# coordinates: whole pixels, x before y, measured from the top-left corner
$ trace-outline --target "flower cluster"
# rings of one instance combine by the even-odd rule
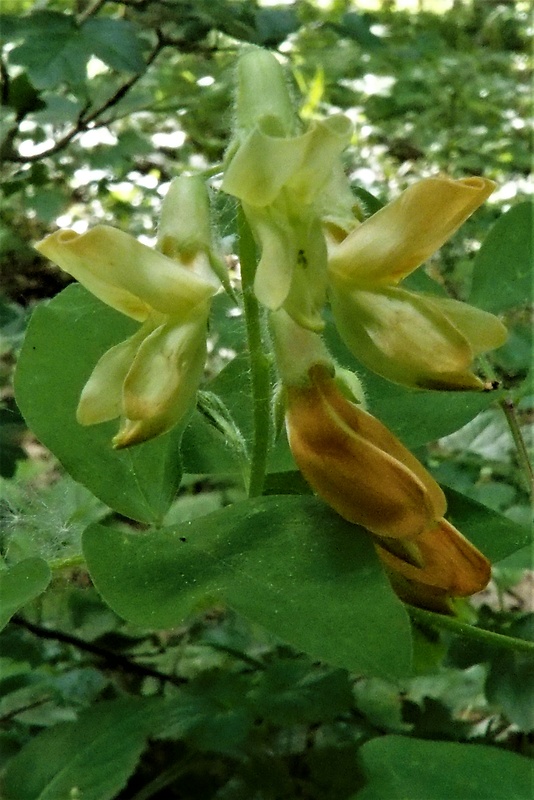
[[[255,283],[256,297],[269,309],[277,364],[283,388],[288,439],[295,461],[311,487],[346,520],[366,528],[373,536],[377,551],[398,594],[407,601],[447,613],[452,597],[469,595],[482,589],[489,579],[489,562],[445,518],[445,494],[424,467],[381,422],[362,409],[362,395],[340,375],[319,334],[324,326],[322,311],[329,300],[339,334],[358,360],[391,381],[420,389],[471,390],[485,386],[472,370],[473,358],[504,343],[507,331],[497,317],[452,299],[415,293],[398,284],[432,255],[489,196],[495,185],[481,177],[454,180],[445,176],[423,179],[377,213],[361,223],[347,180],[343,176],[339,155],[348,135],[346,121],[338,115],[302,130],[293,111],[281,69],[272,55],[252,50],[238,66],[237,119],[236,132],[227,157],[223,189],[239,199],[261,252]]]
[[[329,303],[341,338],[360,362],[391,381],[419,389],[476,390],[484,387],[472,368],[475,357],[504,343],[507,331],[497,317],[447,297],[422,294],[403,287],[400,282],[429,258],[490,195],[494,184],[480,176],[456,180],[441,175],[421,180],[363,222],[339,157],[351,138],[351,123],[341,114],[304,126],[296,115],[280,64],[272,54],[253,47],[237,62],[236,127],[224,163],[222,190],[238,199],[260,251],[253,291],[270,316],[277,365],[282,384],[288,439],[295,461],[312,488],[345,519],[368,530],[397,593],[407,601],[440,611],[450,610],[450,597],[470,595],[484,587],[489,577],[489,562],[445,519],[446,499],[438,484],[402,443],[377,419],[366,411],[358,378],[340,372],[321,339],[324,307]],[[193,403],[203,373],[211,297],[228,282],[225,266],[212,238],[207,191],[201,178],[175,178],[164,201],[156,249],[151,249],[119,230],[101,225],[82,235],[59,230],[36,247],[103,301],[141,324],[133,336],[105,352],[82,390],[77,415],[84,426],[120,417],[114,447],[127,447],[164,433],[184,418]]]

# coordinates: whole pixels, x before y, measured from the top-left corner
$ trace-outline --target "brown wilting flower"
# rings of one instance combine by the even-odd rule
[[[436,526],[426,531],[409,544],[398,540],[375,539],[375,547],[380,558],[385,566],[395,591],[406,602],[436,611],[447,613],[451,611],[451,597],[466,597],[481,591],[487,584],[490,578],[491,566],[488,560],[451,524],[446,519],[441,519]]]
[[[451,598],[468,596],[483,589],[490,579],[490,565],[487,559],[445,519],[446,501],[442,490],[423,466],[382,423],[349,399],[338,387],[332,370],[326,363],[317,363],[311,367],[302,381],[285,386],[286,404],[286,421],[289,443],[296,462],[310,486],[345,519],[364,527],[373,534],[376,550],[386,569],[396,593],[408,603],[444,613],[452,612]]]
[[[445,497],[439,486],[410,451],[378,420],[343,395],[327,367],[318,363],[309,369],[306,383],[286,386],[286,422],[290,447],[296,462],[307,481],[327,503],[348,521],[361,525],[376,535],[396,539],[416,539],[443,517],[446,507]]]

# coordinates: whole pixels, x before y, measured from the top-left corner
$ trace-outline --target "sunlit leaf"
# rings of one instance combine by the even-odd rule
[[[140,72],[144,69],[145,65],[142,52],[141,44],[136,34],[136,30],[133,24],[125,19],[99,18],[90,18],[82,27],[86,47],[104,62],[117,71]]]

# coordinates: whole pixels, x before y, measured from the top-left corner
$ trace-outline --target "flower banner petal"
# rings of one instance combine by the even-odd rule
[[[94,249],[95,241],[93,237],[88,253],[84,253],[84,246],[79,247],[80,235],[71,230],[58,230],[35,245],[35,249],[55,263],[63,270],[75,278],[89,291],[104,303],[129,317],[141,322],[145,321],[151,312],[150,305],[127,289],[117,285],[110,281],[105,269],[101,265],[102,254],[98,242],[95,254]],[[91,261],[96,257],[97,264],[96,269]]]
[[[436,507],[437,492],[429,492],[427,481],[423,482],[416,473],[396,458],[366,438],[366,413],[341,396],[325,369],[319,366],[316,370],[316,379],[309,386],[287,386],[287,408],[286,419],[290,446],[298,466],[306,479],[322,498],[347,520],[363,526],[379,536],[415,538],[435,522],[440,515],[442,504]],[[332,406],[331,397],[334,392],[339,396],[339,402]],[[339,414],[339,403],[347,407],[346,414]],[[323,392],[322,387],[328,383],[333,387]]]
[[[350,233],[332,253],[329,266],[332,274],[351,282],[352,287],[375,287],[379,284],[396,283],[415,269],[442,246],[471,214],[484,202],[494,189],[494,183],[478,176],[454,181],[447,177],[435,177],[421,180],[407,189],[395,200],[377,212]]]
[[[342,115],[337,115],[329,119],[315,123],[303,134],[294,137],[274,136],[268,130],[265,122],[251,132],[232,158],[225,171],[222,190],[253,206],[262,207],[273,203],[284,186],[290,186],[295,202],[306,205],[313,201],[329,178],[335,161],[348,143],[352,127],[350,121]]]
[[[152,308],[165,314],[185,315],[198,303],[213,295],[216,291],[215,287],[171,259],[143,244],[124,232],[109,226],[97,225],[86,233],[80,235],[70,230],[57,231],[37,245],[37,249],[82,283],[86,288],[110,306],[140,321],[144,321]]]

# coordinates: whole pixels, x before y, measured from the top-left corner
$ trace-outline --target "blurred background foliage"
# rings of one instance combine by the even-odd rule
[[[389,200],[415,179],[442,171],[455,177],[482,174],[498,184],[492,198],[427,265],[427,272],[459,300],[469,296],[474,258],[489,228],[503,213],[529,196],[532,19],[523,0],[368,0],[297,0],[277,3],[252,0],[3,0],[0,27],[2,205],[0,211],[0,484],[4,525],[2,553],[11,562],[35,554],[65,562],[79,554],[81,532],[89,523],[109,519],[111,511],[63,473],[59,464],[28,432],[13,400],[12,372],[31,310],[63,288],[68,278],[38,255],[31,244],[59,226],[82,232],[99,221],[115,225],[152,244],[161,200],[170,179],[186,170],[217,174],[231,128],[233,66],[241,48],[251,42],[278,51],[292,78],[304,118],[342,111],[354,122],[354,138],[345,155],[346,169],[363,204]],[[0,754],[7,761],[27,742],[60,722],[82,720],[94,702],[187,688],[181,725],[159,731],[135,765],[126,790],[124,780],[102,797],[349,798],[364,784],[364,766],[354,767],[357,748],[373,737],[400,733],[431,740],[485,742],[528,755],[532,749],[533,659],[476,646],[423,628],[417,630],[416,677],[401,688],[380,680],[316,666],[226,610],[212,609],[178,631],[153,633],[125,624],[100,602],[82,567],[59,570],[51,589],[0,635],[6,657],[0,685]],[[502,412],[490,408],[459,431],[418,453],[443,482],[521,524],[530,523],[527,491]],[[475,601],[472,613],[483,627],[532,640],[532,583],[529,552],[521,551],[498,565],[492,587]],[[531,318],[527,299],[507,312],[511,342],[497,354],[492,368],[513,393],[517,416],[526,436],[532,417],[532,391],[527,380],[531,356]],[[201,516],[242,496],[233,482],[189,476],[165,520],[170,523]],[[230,254],[235,226],[234,204],[215,194],[219,221]],[[213,356],[214,370],[233,354],[224,341]]]

